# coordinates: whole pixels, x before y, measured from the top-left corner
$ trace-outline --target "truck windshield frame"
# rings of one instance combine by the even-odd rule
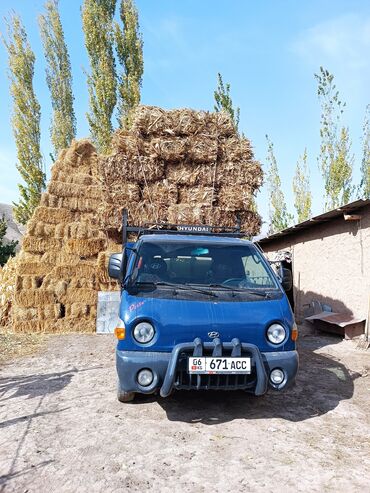
[[[176,285],[182,289],[197,289],[217,291],[234,291],[240,293],[253,293],[264,294],[268,299],[268,293],[281,291],[277,280],[263,255],[251,244],[242,245],[231,243],[204,241],[196,241],[192,242],[179,240],[173,241],[145,240],[138,247],[129,278],[129,286],[137,288],[150,285],[157,289],[173,289]]]

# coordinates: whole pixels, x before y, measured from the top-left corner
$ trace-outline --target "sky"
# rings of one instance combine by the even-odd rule
[[[370,2],[366,0],[313,0],[306,2],[290,0],[166,0],[136,0],[144,43],[144,72],[141,103],[169,108],[190,107],[196,109],[213,110],[217,72],[230,84],[233,103],[240,108],[240,129],[252,142],[256,156],[266,172],[266,133],[274,144],[283,190],[289,211],[294,212],[292,181],[297,160],[307,147],[313,197],[312,214],[317,215],[323,211],[323,185],[317,162],[320,146],[320,109],[314,75],[322,65],[335,75],[335,81],[341,97],[347,104],[343,117],[343,124],[349,127],[354,156],[354,183],[359,183],[360,175],[362,127],[366,105],[370,102]],[[43,8],[44,0],[0,0],[0,32],[6,34],[4,19],[13,10],[21,16],[36,56],[34,87],[42,109],[41,126],[41,144],[46,166],[49,170],[51,106],[45,78],[45,65],[37,19]],[[82,0],[60,0],[60,12],[71,59],[78,138],[90,135],[85,113],[89,110],[86,77],[89,66],[83,38],[80,8]],[[15,167],[16,151],[11,126],[12,103],[9,93],[6,50],[0,44],[0,106],[2,114],[0,121],[0,203],[17,201],[19,176]],[[257,203],[264,222],[263,231],[267,231],[268,215],[268,195],[265,185],[258,196]]]

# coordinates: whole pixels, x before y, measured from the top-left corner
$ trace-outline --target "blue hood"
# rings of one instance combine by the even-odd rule
[[[123,290],[121,299],[120,318],[124,321],[126,329],[126,339],[118,342],[118,350],[171,351],[176,344],[184,342],[192,342],[197,336],[206,341],[211,341],[207,332],[214,331],[219,333],[221,341],[231,341],[234,337],[239,338],[241,342],[251,343],[257,345],[261,351],[278,351],[295,349],[295,344],[290,337],[290,332],[294,321],[291,309],[285,293],[281,299],[273,300],[243,301],[193,301],[177,299],[168,299],[134,296]],[[156,330],[155,338],[145,346],[136,344],[132,336],[132,330],[139,321],[150,321]],[[265,335],[267,329],[272,322],[278,322],[284,325],[288,333],[287,340],[281,345],[275,346],[267,342]]]

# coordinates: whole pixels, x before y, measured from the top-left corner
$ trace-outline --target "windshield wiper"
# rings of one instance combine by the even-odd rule
[[[155,286],[166,286],[171,287],[175,289],[182,290],[189,290],[193,291],[210,296],[217,297],[218,297],[217,294],[211,291],[198,288],[195,287],[188,284],[179,284],[162,281],[155,282],[153,281],[139,281],[134,284],[138,285],[136,284],[142,285],[140,284]]]
[[[207,287],[216,288],[221,288],[237,292],[244,292],[258,296],[266,298],[270,298],[270,293],[266,291],[261,292],[251,288],[241,288],[229,286],[222,284],[213,283],[211,284],[206,285]]]

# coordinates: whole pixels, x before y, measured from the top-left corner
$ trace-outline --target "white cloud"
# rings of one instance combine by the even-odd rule
[[[349,14],[331,19],[318,24],[302,32],[300,36],[295,40],[291,46],[292,51],[297,54],[306,62],[315,66],[331,64],[334,65],[340,64],[343,68],[354,70],[362,70],[370,68],[370,59],[369,55],[370,45],[370,17],[364,17],[357,14]]]

